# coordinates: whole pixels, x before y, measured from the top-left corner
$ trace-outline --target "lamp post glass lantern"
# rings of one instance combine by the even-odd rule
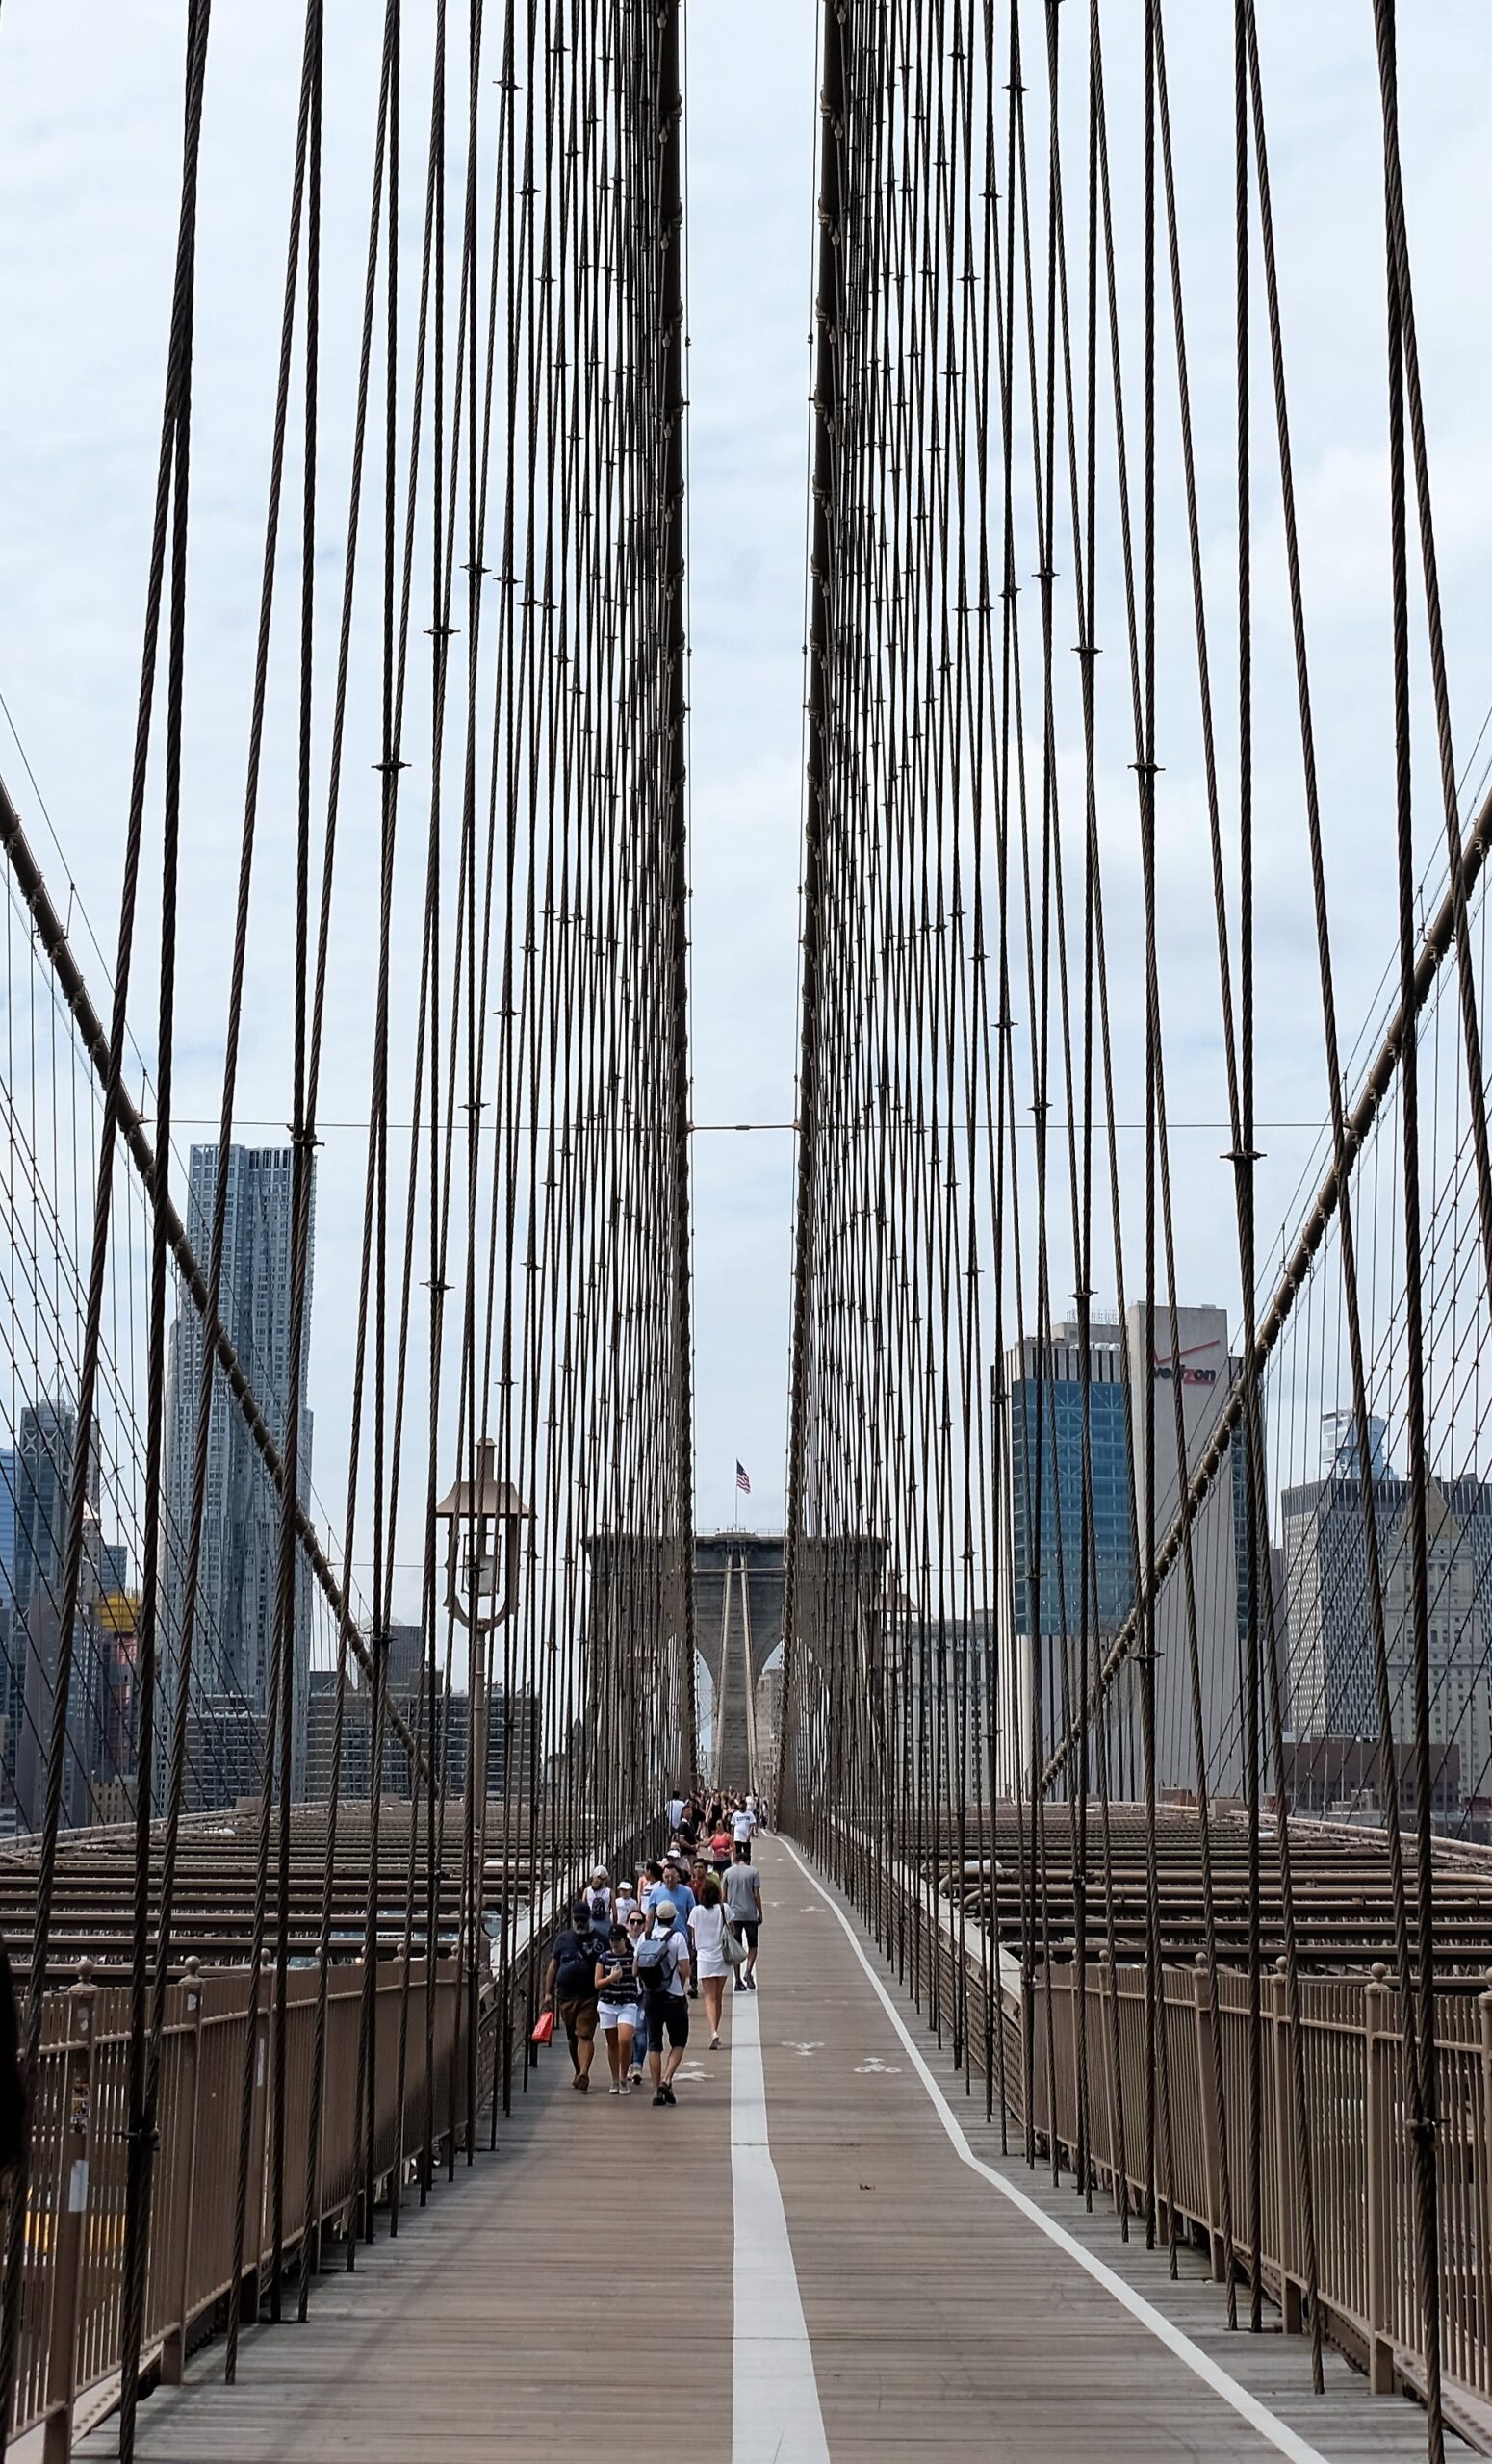
[[[478,1448],[478,1476],[476,1482],[458,1478],[434,1511],[448,1525],[446,1605],[459,1622],[487,1633],[512,1617],[517,1605],[520,1527],[528,1516],[514,1486],[497,1477],[495,1442],[485,1437]]]
[[[487,1794],[488,1715],[488,1649],[484,1639],[512,1619],[517,1608],[521,1526],[529,1516],[515,1487],[497,1476],[495,1442],[483,1437],[478,1448],[476,1480],[458,1478],[434,1511],[448,1526],[446,1607],[453,1618],[471,1630],[470,1677],[471,1733],[468,1755],[468,1789],[472,1798],[485,1809]]]

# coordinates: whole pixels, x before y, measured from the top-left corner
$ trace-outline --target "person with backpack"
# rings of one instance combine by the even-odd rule
[[[687,1988],[691,1969],[687,1938],[677,1930],[677,1910],[666,1897],[657,1903],[647,1934],[636,1944],[633,1955],[634,1971],[641,1991],[648,2036],[649,2066],[654,2085],[654,2106],[674,2105],[677,2100],[672,2083],[688,2040],[689,2016]]]
[[[607,1869],[598,1866],[592,1874],[587,1894],[590,1910],[592,1925],[602,1941],[608,1940],[613,1920],[612,1896]]]
[[[572,2086],[579,2092],[587,2092],[598,2018],[596,1975],[598,1953],[604,1942],[592,1927],[589,1900],[579,1896],[572,1904],[569,1924],[555,1937],[545,1977],[544,1999],[552,2004],[565,2031],[574,2071]]]

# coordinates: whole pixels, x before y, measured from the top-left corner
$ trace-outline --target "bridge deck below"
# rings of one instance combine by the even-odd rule
[[[1129,2284],[1176,2319],[1201,2351],[1191,2365],[957,2151],[914,2059],[831,1901],[777,1840],[761,1847],[766,1912],[759,1994],[728,1997],[726,2050],[705,2051],[699,2002],[676,2109],[568,2091],[564,2051],[548,2055],[500,2147],[359,2258],[355,2276],[330,2275],[317,2286],[308,2325],[261,2329],[244,2342],[236,2387],[222,2387],[220,2346],[198,2357],[185,2390],[159,2392],[141,2410],[141,2464],[426,2463],[426,2459],[557,2459],[653,2451],[682,2464],[888,2464],[921,2455],[969,2464],[1093,2464],[1093,2459],[1323,2457],[1344,2464],[1424,2456],[1424,2417],[1402,2400],[1374,2400],[1345,2363],[1329,2355],[1327,2396],[1313,2400],[1303,2341],[1226,2335],[1220,2294],[1199,2280],[1168,2285],[1165,2262],[1079,2221],[1075,2201],[1042,2201]],[[978,2157],[1027,2190],[1024,2166],[1002,2162],[979,2114],[966,2127]],[[1220,2371],[1261,2409],[1251,2420],[1218,2388]],[[106,2427],[80,2451],[101,2459],[114,2448]]]

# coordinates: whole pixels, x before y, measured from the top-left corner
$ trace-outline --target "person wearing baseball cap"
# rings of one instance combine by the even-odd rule
[[[679,1930],[677,1906],[666,1894],[656,1899],[648,1931],[634,1948],[634,1968],[645,2010],[649,2067],[654,2085],[654,2106],[673,2106],[677,2100],[672,2083],[688,2041],[688,1988],[691,1966],[688,1936]]]

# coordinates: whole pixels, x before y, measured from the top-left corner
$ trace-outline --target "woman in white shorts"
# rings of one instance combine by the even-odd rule
[[[700,1896],[687,1920],[692,1942],[693,1972],[698,1978],[711,2034],[709,2049],[718,2049],[725,1982],[730,1969],[725,1954],[726,1912],[719,1881],[712,1872],[704,1878]]]
[[[609,2093],[624,2094],[630,2092],[633,2040],[640,2020],[631,1939],[625,1925],[611,1928],[609,1946],[598,1962],[596,1976],[598,1990],[598,2022],[604,2032],[611,2078]]]

